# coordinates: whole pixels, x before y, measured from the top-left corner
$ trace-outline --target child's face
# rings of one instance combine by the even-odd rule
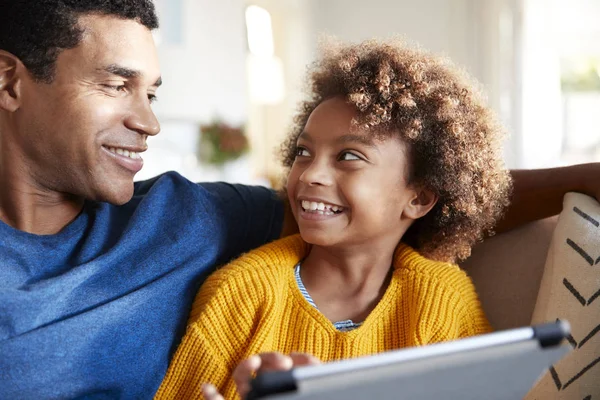
[[[403,211],[416,194],[406,183],[407,170],[406,147],[399,138],[393,137],[381,140],[372,139],[369,133],[350,125],[356,111],[341,98],[332,98],[321,103],[310,116],[303,133],[299,138],[297,155],[289,174],[287,187],[289,200],[303,239],[309,243],[324,246],[351,245],[372,245],[387,244],[395,246],[412,221],[407,219]]]

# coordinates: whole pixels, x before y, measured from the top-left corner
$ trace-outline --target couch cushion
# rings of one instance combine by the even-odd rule
[[[532,322],[537,323],[565,319],[571,323],[572,336],[568,339],[574,350],[562,360],[552,367],[527,398],[532,399],[600,399],[600,204],[593,199],[582,194],[568,193],[565,197],[563,207],[550,246]]]
[[[489,321],[495,329],[499,330],[529,325],[532,317],[548,249],[557,218],[553,217],[543,220],[533,222],[519,228],[489,238],[474,248],[471,256],[461,265],[472,278]]]

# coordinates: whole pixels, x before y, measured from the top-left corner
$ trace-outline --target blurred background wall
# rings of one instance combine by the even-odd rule
[[[162,125],[162,134],[150,139],[150,148],[145,157],[146,165],[136,179],[143,179],[167,170],[177,170],[194,181],[215,180],[272,185],[280,172],[276,149],[289,128],[297,103],[302,97],[302,85],[306,67],[316,58],[318,38],[323,34],[332,34],[345,41],[358,41],[373,37],[384,38],[400,35],[434,52],[446,55],[477,78],[482,84],[490,106],[499,114],[509,133],[504,152],[508,166],[514,168],[536,168],[600,160],[600,0],[218,0],[155,0],[162,26],[156,35],[164,82],[154,107]]]

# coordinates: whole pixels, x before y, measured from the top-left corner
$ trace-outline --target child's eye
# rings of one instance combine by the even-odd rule
[[[362,160],[362,158],[358,156],[353,153],[349,152],[345,151],[347,152],[344,152],[340,155],[339,160],[344,161],[349,161]]]
[[[306,148],[301,147],[297,147],[296,152],[296,156],[306,157],[310,156],[310,154]]]

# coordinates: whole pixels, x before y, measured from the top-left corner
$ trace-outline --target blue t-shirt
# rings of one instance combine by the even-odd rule
[[[277,237],[280,233],[283,219],[283,206],[274,193],[266,188],[220,183],[195,184],[174,173],[167,173],[151,180],[136,183],[134,197],[123,207],[87,201],[81,214],[58,234],[42,236],[25,233],[0,222],[0,399],[85,398],[151,398],[161,383],[171,358],[184,332],[191,303],[200,284],[216,266]]]

